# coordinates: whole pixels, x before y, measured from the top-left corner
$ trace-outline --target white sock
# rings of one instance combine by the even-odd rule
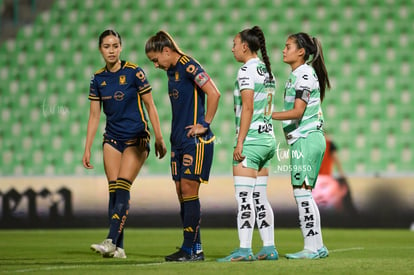
[[[311,190],[303,189],[294,189],[294,194],[298,209],[299,215],[300,226],[304,240],[304,248],[313,252],[317,252],[318,249],[322,247],[322,241],[320,222],[320,218],[319,211],[312,197]]]
[[[238,176],[234,176],[235,194],[236,199],[238,204],[238,211],[237,220],[238,232],[240,244],[240,248],[251,248],[252,244],[252,239],[255,222],[255,212],[253,198],[253,194],[254,186],[256,182],[256,178]]]
[[[319,234],[315,236],[315,244],[317,249],[319,249],[323,247],[323,242],[321,226],[321,221],[319,209],[316,202],[312,195],[312,200],[311,200],[313,207],[315,215],[315,227]]]
[[[273,210],[268,200],[267,195],[267,184],[268,176],[260,176],[256,178],[256,183],[253,194],[253,198],[256,211],[256,221],[262,241],[263,241],[263,246],[270,246],[274,245],[274,215]]]

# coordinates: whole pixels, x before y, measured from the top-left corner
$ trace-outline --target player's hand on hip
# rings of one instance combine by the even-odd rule
[[[184,128],[188,130],[187,135],[188,138],[200,135],[202,135],[209,129],[202,126],[204,125],[198,124],[194,124],[196,125],[189,125]]]

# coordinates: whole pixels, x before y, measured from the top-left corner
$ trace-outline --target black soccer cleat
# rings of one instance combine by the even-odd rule
[[[178,250],[178,251],[172,254],[165,257],[165,260],[168,261],[184,262],[191,261],[203,261],[204,259],[204,253],[202,252],[195,254],[189,254],[183,250],[181,249]]]

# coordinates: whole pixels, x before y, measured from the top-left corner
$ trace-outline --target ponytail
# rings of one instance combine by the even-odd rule
[[[309,59],[310,55],[314,55],[313,56],[312,60],[308,61],[307,64],[310,64],[314,69],[318,78],[320,89],[320,98],[322,103],[325,96],[325,92],[326,88],[330,89],[331,87],[327,70],[325,65],[322,47],[320,42],[316,37],[311,38],[308,34],[304,33],[296,33],[288,37],[295,39],[298,47],[298,49],[303,48],[305,49],[305,53],[304,57],[305,63]]]
[[[168,47],[174,51],[181,55],[185,55],[181,50],[168,32],[162,30],[157,32],[154,36],[150,37],[146,43],[145,47],[145,51],[146,53],[151,52],[162,52],[162,51],[164,47]]]

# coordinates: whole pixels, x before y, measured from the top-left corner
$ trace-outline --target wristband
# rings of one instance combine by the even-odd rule
[[[210,123],[205,122],[207,121],[202,121],[204,122],[201,122],[201,125],[205,128],[209,128],[210,127]]]

